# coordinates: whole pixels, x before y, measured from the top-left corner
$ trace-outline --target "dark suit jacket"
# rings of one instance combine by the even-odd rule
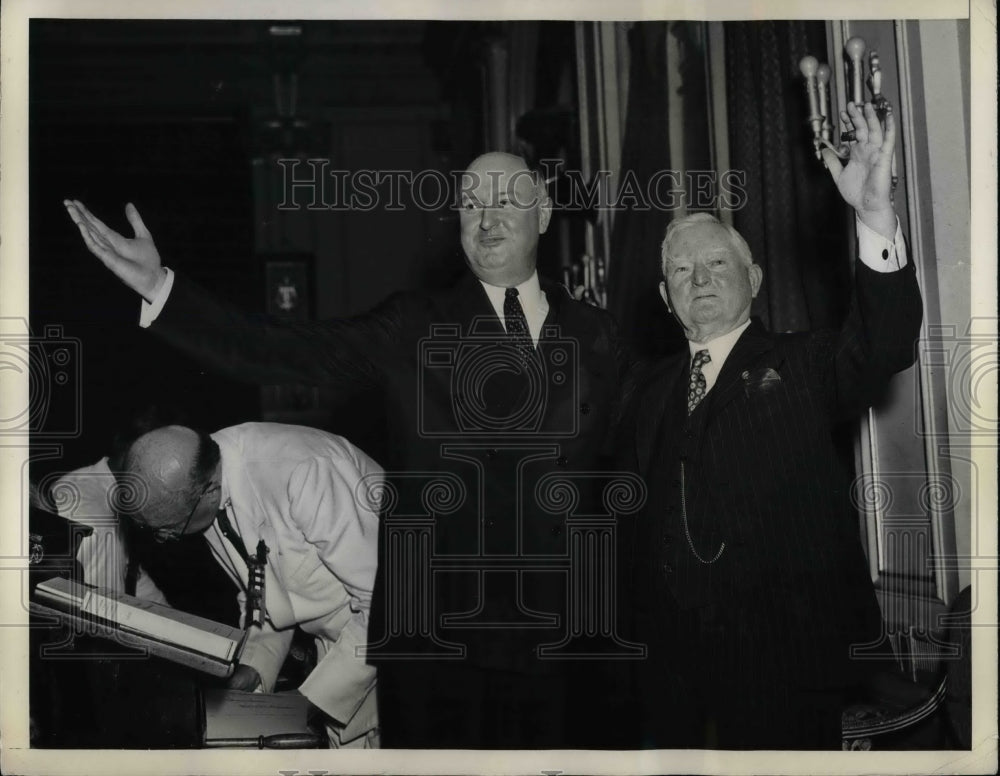
[[[433,626],[437,639],[466,646],[471,663],[521,671],[547,671],[553,662],[536,660],[535,646],[559,640],[565,631],[566,576],[548,570],[516,571],[521,562],[567,556],[566,515],[543,509],[536,488],[547,475],[592,471],[601,464],[626,362],[609,313],[572,300],[562,287],[542,283],[550,308],[539,347],[541,368],[534,383],[500,378],[479,384],[510,352],[498,347],[505,334],[479,281],[469,272],[454,288],[434,294],[396,294],[372,312],[352,319],[296,324],[247,315],[224,304],[178,274],[170,298],[151,330],[199,360],[235,378],[253,382],[320,384],[346,395],[359,390],[380,390],[384,396],[391,455],[383,463],[395,496],[383,515],[379,571],[371,613],[370,639],[384,654],[401,651],[421,654],[438,650],[415,620],[387,627],[387,618],[402,610],[414,617],[416,577],[433,587]],[[392,523],[423,515],[433,523],[433,576],[428,568],[401,568],[385,539]],[[439,618],[481,609],[480,620],[543,622],[530,612],[558,614],[559,620],[542,628],[460,628]],[[483,576],[476,561],[483,553],[508,556],[515,573]],[[592,499],[584,491],[577,511],[584,512]],[[520,583],[520,604],[512,594]],[[426,490],[436,479],[439,489]]]
[[[876,400],[892,375],[912,363],[921,316],[921,302],[912,264],[897,273],[879,274],[858,263],[853,305],[842,330],[775,335],[754,319],[728,356],[715,385],[689,419],[685,408],[690,356],[687,349],[656,364],[630,397],[623,430],[626,464],[637,468],[649,485],[647,508],[635,519],[622,563],[631,572],[630,589],[638,638],[650,644],[650,659],[641,666],[638,688],[662,695],[650,704],[684,704],[657,682],[667,676],[702,670],[707,678],[751,676],[766,687],[770,678],[813,687],[845,685],[858,665],[848,660],[848,644],[878,636],[879,612],[859,537],[859,525],[849,502],[849,479],[835,449],[830,430],[837,419],[855,417]],[[716,624],[720,643],[712,643]]]

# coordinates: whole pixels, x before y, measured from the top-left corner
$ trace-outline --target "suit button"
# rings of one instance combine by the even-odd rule
[[[669,535],[664,535],[663,539],[663,543],[665,547],[670,547],[673,542],[673,537]]]
[[[580,410],[581,414],[585,415],[589,414],[591,409],[589,403],[582,403],[580,406]]]
[[[491,527],[495,526],[495,521],[491,519],[490,520],[486,520],[485,523],[487,527]]]
[[[562,467],[566,467],[568,463],[568,459],[564,456],[559,456],[556,461],[557,466]]]
[[[553,525],[550,530],[551,535],[556,537],[562,534],[563,528],[561,525]]]
[[[495,449],[491,449],[487,450],[487,456],[489,459],[493,459],[497,457],[498,451]]]
[[[665,563],[663,564],[662,565],[662,569],[665,574],[672,574],[673,572],[673,568],[670,564],[666,563]]]

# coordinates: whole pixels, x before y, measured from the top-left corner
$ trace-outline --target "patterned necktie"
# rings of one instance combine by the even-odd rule
[[[687,404],[688,408],[688,414],[690,415],[705,396],[706,390],[706,379],[702,370],[703,365],[711,361],[710,355],[708,349],[703,349],[696,352],[693,358],[690,373]]]
[[[534,357],[534,349],[531,336],[523,310],[518,300],[519,291],[515,288],[508,288],[505,293],[504,308],[504,320],[507,336],[518,352],[523,363]]]

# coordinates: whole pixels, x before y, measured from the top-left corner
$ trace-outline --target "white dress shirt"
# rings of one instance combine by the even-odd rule
[[[893,272],[904,268],[908,262],[905,242],[898,219],[896,229],[893,240],[889,240],[863,223],[856,214],[856,228],[858,244],[858,256],[861,261],[872,270],[883,273]]]

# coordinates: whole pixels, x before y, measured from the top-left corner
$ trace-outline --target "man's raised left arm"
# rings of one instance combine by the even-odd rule
[[[891,108],[886,112],[884,129],[872,105],[868,103],[860,109],[851,103],[842,115],[843,120],[852,124],[857,140],[852,144],[850,157],[845,167],[830,149],[824,150],[824,160],[843,199],[854,208],[856,214],[858,259],[852,305],[838,342],[835,361],[837,397],[840,408],[852,411],[870,404],[892,376],[913,364],[922,316],[922,304],[913,265],[908,258],[906,245],[892,201],[892,162],[896,141],[896,120]]]

